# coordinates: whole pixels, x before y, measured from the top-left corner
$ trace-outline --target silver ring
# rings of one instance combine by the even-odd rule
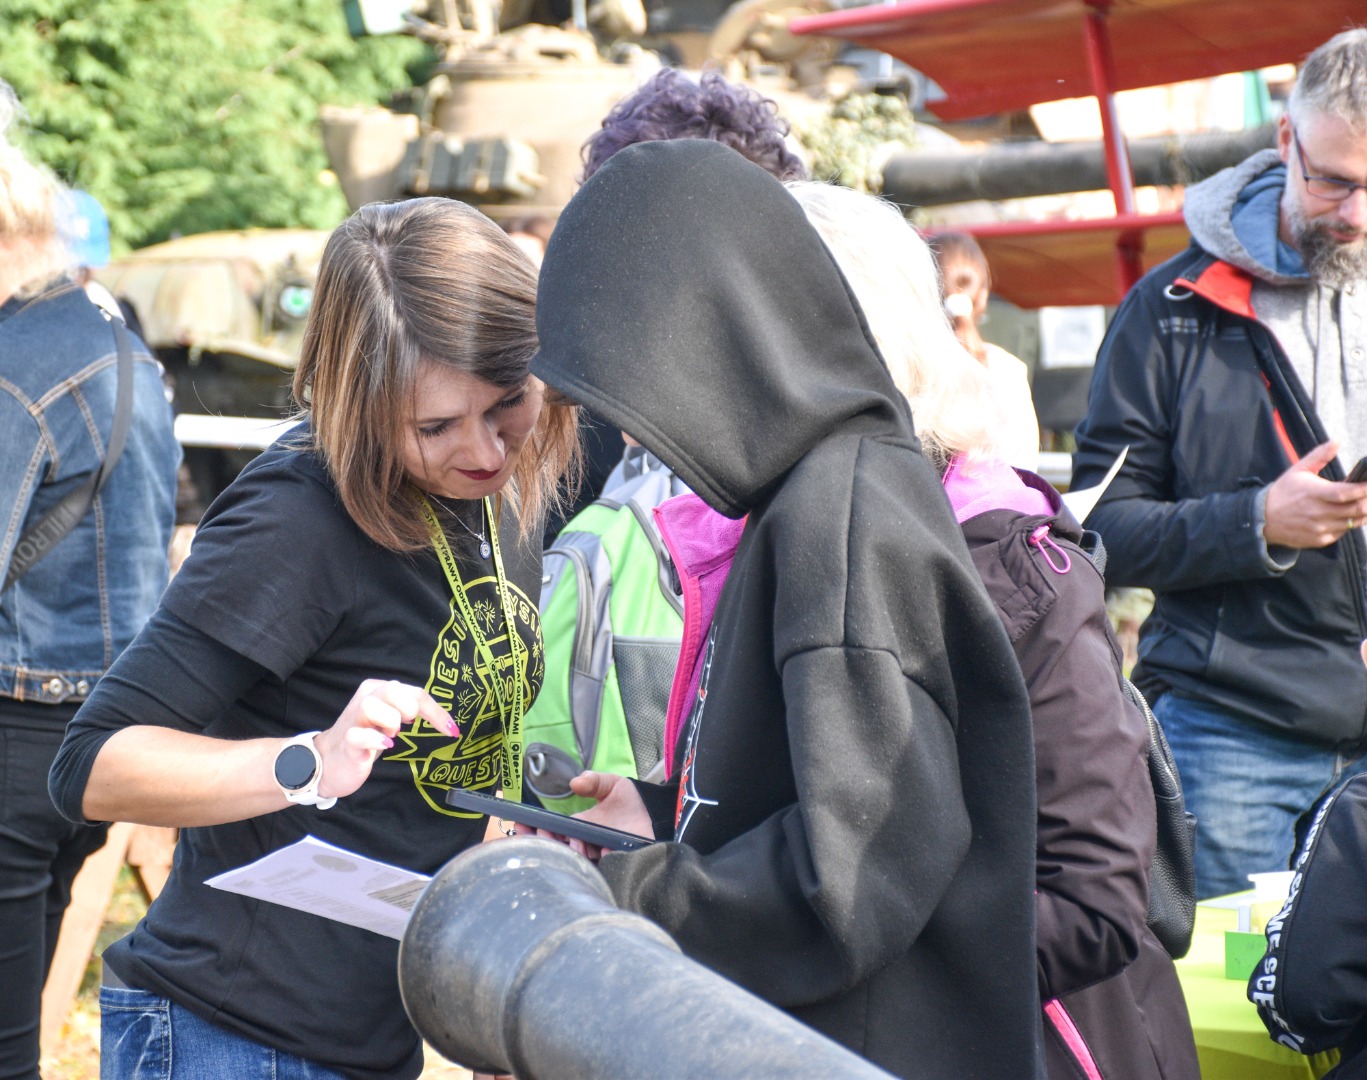
[[[1347,526],[1350,530],[1356,527],[1355,519],[1350,516],[1347,520]]]

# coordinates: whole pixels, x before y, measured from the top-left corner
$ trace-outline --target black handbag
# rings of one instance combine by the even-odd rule
[[[133,361],[131,341],[123,321],[113,317],[109,319],[116,343],[117,363],[116,403],[111,432],[105,455],[97,471],[62,498],[21,535],[14,548],[1,592],[7,589],[56,546],[87,513],[121,455],[131,423],[133,384]]]
[[[1172,959],[1179,959],[1189,952],[1195,919],[1196,887],[1194,859],[1197,822],[1195,816],[1186,810],[1179,774],[1163,731],[1143,695],[1128,679],[1123,685],[1127,694],[1145,715],[1149,733],[1148,765],[1157,807],[1157,843],[1150,871],[1150,900],[1147,924]]]

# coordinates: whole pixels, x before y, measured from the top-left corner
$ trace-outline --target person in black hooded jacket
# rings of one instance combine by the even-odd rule
[[[712,623],[698,692],[674,758],[675,785],[664,788],[588,773],[600,805],[585,815],[671,840],[637,852],[604,854],[599,865],[619,904],[656,920],[689,954],[897,1075],[1015,1080],[1040,1075],[1040,1025],[1034,949],[1034,781],[1029,707],[1016,662],[931,466],[921,455],[904,398],[893,384],[846,283],[795,201],[778,182],[725,146],[686,139],[633,146],[618,154],[570,201],[548,249],[539,288],[537,377],[629,432],[677,473],[714,511],[747,521]]]
[[[1105,611],[1103,574],[1088,552],[1081,528],[1053,488],[1036,474],[1008,465],[1015,429],[998,414],[1009,408],[980,364],[959,344],[939,301],[936,264],[928,248],[896,207],[870,196],[827,184],[807,183],[788,186],[854,289],[895,384],[908,396],[925,454],[938,469],[978,571],[996,607],[1023,673],[1032,709],[1038,806],[1036,861],[1036,948],[1049,1080],[1199,1080],[1200,1070],[1186,1003],[1173,963],[1147,922],[1158,816],[1147,761],[1149,738],[1145,715],[1125,692],[1120,651]]]

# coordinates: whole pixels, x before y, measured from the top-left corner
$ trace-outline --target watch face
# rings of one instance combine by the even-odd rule
[[[277,782],[283,787],[290,790],[300,790],[307,786],[315,774],[315,755],[309,748],[298,744],[286,746],[275,759],[274,771]]]

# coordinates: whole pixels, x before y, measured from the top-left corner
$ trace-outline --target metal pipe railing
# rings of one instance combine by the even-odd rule
[[[405,1007],[418,1032],[445,1057],[478,1071],[513,1072],[519,1080],[711,1080],[717,1077],[847,1078],[851,1080],[886,1078],[887,1073],[680,953],[666,933],[646,918],[615,908],[607,885],[591,863],[558,844],[529,837],[484,844],[458,856],[440,871],[418,901],[399,950],[399,981]]]

